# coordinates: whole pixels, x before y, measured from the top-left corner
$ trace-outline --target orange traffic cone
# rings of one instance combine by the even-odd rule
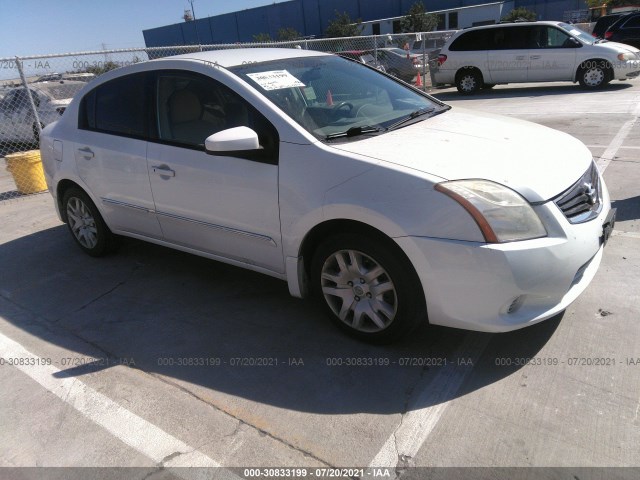
[[[326,100],[326,105],[329,106],[333,106],[334,104],[331,91],[329,90],[327,91]]]
[[[422,76],[420,72],[419,72],[417,76],[416,82],[415,86],[418,87],[423,87]]]

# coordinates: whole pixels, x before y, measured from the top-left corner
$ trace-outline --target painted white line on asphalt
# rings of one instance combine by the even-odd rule
[[[31,353],[18,343],[0,333],[0,358],[16,358],[33,359],[26,362],[33,365],[13,365],[18,369],[86,417],[106,430],[118,439],[165,468],[182,466],[197,467],[221,467],[214,460],[161,429],[126,409],[76,378],[57,378],[53,376],[61,371],[55,367],[48,365],[37,365],[38,356]],[[225,477],[239,478],[230,472],[224,471]],[[175,471],[178,476],[181,471]],[[193,478],[191,473],[189,478]]]
[[[623,124],[616,135],[612,140],[596,163],[598,166],[601,173],[603,173],[610,163],[615,157],[616,154],[621,147],[629,133],[637,122],[640,116],[640,102],[632,112],[632,118]]]
[[[467,334],[463,342],[454,354],[454,361],[441,368],[437,374],[427,385],[423,386],[419,394],[409,407],[409,411],[402,416],[399,427],[391,434],[370,464],[368,468],[387,467],[396,467],[401,457],[409,457],[414,458],[436,425],[462,385],[477,363],[492,336],[488,335]],[[457,359],[465,359],[464,363],[459,364]],[[422,408],[414,408],[420,405],[429,405]]]

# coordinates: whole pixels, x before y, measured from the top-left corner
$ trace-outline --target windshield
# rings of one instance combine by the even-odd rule
[[[577,27],[576,26],[564,23],[560,23],[558,26],[580,40],[584,43],[591,45],[594,43],[595,39],[593,36],[585,32]]]
[[[383,131],[415,113],[441,111],[450,108],[425,95],[360,64],[335,56],[321,56],[285,59],[237,66],[229,69],[252,85],[290,117],[317,138],[327,139],[348,131],[363,134]],[[416,122],[428,117],[418,118],[414,115]]]

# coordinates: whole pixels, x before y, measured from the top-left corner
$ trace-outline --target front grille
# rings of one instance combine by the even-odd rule
[[[570,223],[574,224],[588,221],[596,217],[600,212],[602,207],[601,186],[599,173],[596,165],[592,162],[591,166],[579,180],[571,187],[554,200],[555,204],[558,206]]]

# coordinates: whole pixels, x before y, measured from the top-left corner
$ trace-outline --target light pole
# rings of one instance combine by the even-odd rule
[[[201,51],[202,51],[202,47],[199,35],[196,17],[193,4],[194,0],[188,0],[189,3],[191,7],[191,11],[193,18],[193,19],[195,26],[197,40],[200,50]]]

